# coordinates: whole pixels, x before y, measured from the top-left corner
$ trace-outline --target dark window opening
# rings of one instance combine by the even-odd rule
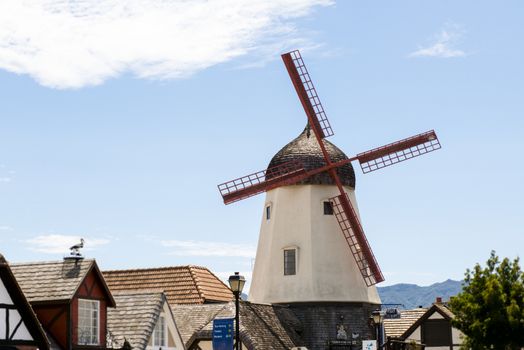
[[[285,249],[284,252],[284,275],[295,275],[296,273],[296,250],[294,249]]]
[[[451,335],[451,326],[449,321],[445,320],[428,320],[423,323],[422,328],[423,337],[422,342],[428,346],[448,346],[452,344]]]
[[[324,215],[333,215],[334,213],[333,205],[332,202],[328,201],[324,201],[323,204]]]
[[[272,207],[268,206],[266,208],[266,220],[270,220],[271,212],[271,208]]]

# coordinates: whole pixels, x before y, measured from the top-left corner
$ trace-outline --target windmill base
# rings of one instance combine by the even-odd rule
[[[370,320],[372,312],[380,308],[380,305],[368,303],[340,302],[335,302],[331,303],[325,302],[306,302],[304,303],[294,303],[286,304],[287,307],[293,311],[296,316],[301,322],[303,328],[301,333],[301,337],[308,350],[351,349],[356,350],[361,348],[361,340],[375,339],[375,334],[373,326]]]

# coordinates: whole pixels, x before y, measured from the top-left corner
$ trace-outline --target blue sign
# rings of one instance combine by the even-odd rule
[[[233,323],[234,321],[233,317],[228,319],[217,319],[213,320],[213,331],[212,342],[213,350],[233,350],[234,332],[234,327]]]

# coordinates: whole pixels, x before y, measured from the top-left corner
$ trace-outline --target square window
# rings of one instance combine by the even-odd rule
[[[324,201],[323,204],[323,209],[324,215],[333,215],[334,213],[333,205],[332,202],[328,201]]]
[[[284,275],[296,275],[296,249],[285,249],[284,252]]]

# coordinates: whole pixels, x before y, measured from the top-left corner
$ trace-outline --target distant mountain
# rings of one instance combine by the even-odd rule
[[[433,284],[429,286],[422,287],[414,284],[397,284],[385,287],[379,287],[377,288],[383,304],[402,304],[404,308],[409,309],[415,308],[421,306],[426,307],[431,306],[437,297],[441,297],[443,301],[449,301],[449,298],[459,293],[462,288],[462,281],[456,281],[449,279],[443,282]]]

